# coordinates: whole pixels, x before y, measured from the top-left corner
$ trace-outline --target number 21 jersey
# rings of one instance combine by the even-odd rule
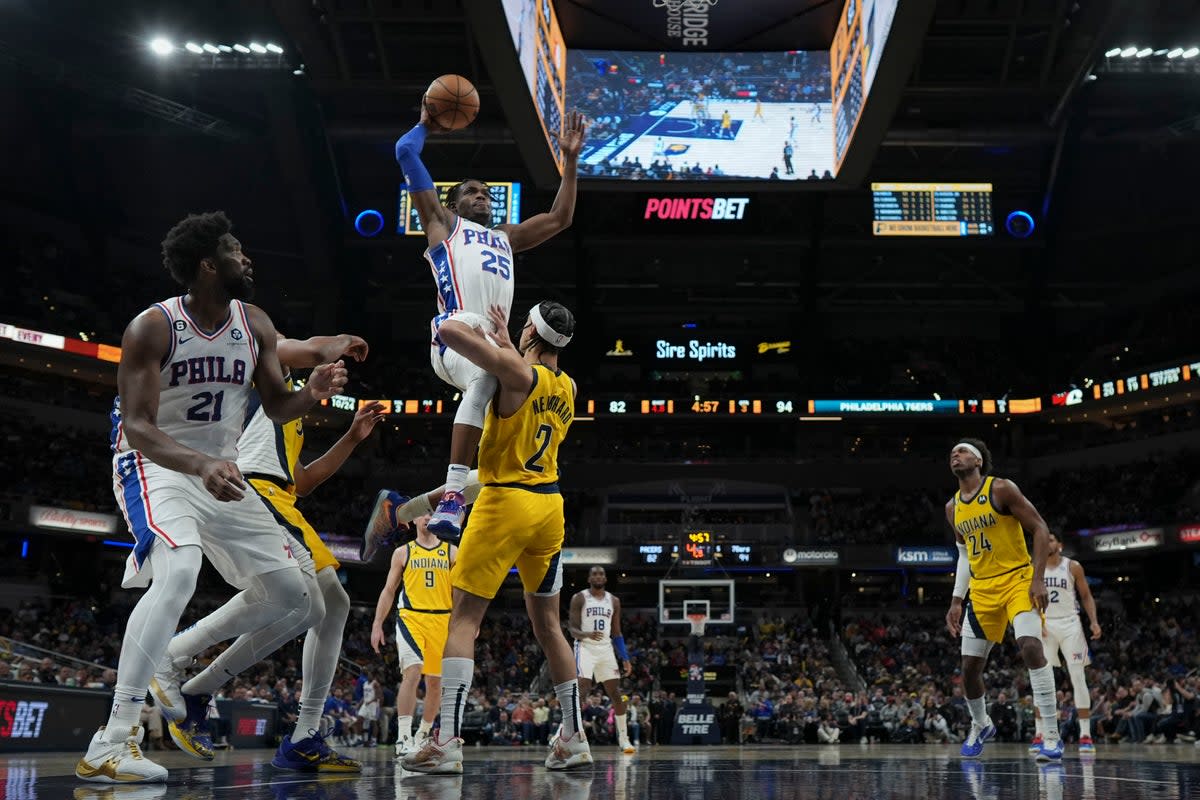
[[[514,271],[513,252],[507,234],[500,230],[488,228],[458,216],[446,241],[427,249],[425,256],[431,266],[438,293],[438,316],[434,321],[435,332],[440,322],[458,312],[469,312],[480,315],[486,324],[489,308],[494,305],[502,307],[506,313],[511,309]]]

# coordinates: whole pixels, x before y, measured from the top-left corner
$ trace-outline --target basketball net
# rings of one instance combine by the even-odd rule
[[[696,636],[703,636],[705,631],[705,627],[707,620],[707,615],[702,614],[688,614],[687,617],[691,625],[691,635]]]

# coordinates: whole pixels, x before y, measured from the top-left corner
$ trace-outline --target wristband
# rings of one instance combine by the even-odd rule
[[[618,656],[623,661],[628,661],[629,659],[623,636],[617,636],[612,638],[612,642]]]

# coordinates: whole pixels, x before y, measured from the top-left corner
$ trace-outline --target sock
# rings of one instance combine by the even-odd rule
[[[1029,670],[1031,687],[1034,699],[1034,703],[1045,724],[1044,739],[1048,741],[1056,741],[1059,737],[1053,668],[1048,663],[1039,668]]]
[[[561,738],[569,739],[582,729],[580,701],[577,679],[573,679],[554,686],[555,694],[559,701],[563,716],[561,731]]]
[[[470,470],[469,466],[460,464],[451,464],[448,468],[445,483],[445,492],[456,492],[461,494],[465,488],[468,474]]]
[[[422,719],[418,729],[417,736],[420,737],[429,735],[433,726],[432,722]]]
[[[412,714],[398,717],[398,727],[399,735],[402,740],[412,738]]]
[[[442,692],[440,708],[442,723],[440,740],[444,742],[460,736],[464,708],[473,677],[474,665],[473,659],[461,658],[443,658]]]
[[[430,503],[428,497],[425,493],[421,493],[411,499],[400,507],[396,514],[398,520],[404,522],[410,522],[419,517],[433,512],[433,508]]]
[[[1091,737],[1091,732],[1090,717],[1086,718],[1079,718],[1080,732],[1080,737]]]
[[[138,690],[128,686],[116,685],[114,689],[114,697],[109,719],[107,724],[105,739],[109,741],[124,741],[128,738],[131,728],[140,724],[140,713],[144,704],[145,690],[139,694]]]
[[[977,698],[967,698],[967,705],[973,723],[981,727],[984,727],[991,722],[987,713],[984,695]]]
[[[629,738],[627,724],[627,715],[623,714],[619,715],[614,715],[616,730],[618,737],[618,741],[622,743],[627,742]]]
[[[1038,715],[1035,719],[1036,736],[1040,737],[1044,737],[1046,727],[1044,718]]]

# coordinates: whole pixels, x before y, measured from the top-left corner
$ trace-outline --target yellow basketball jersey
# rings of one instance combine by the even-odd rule
[[[295,493],[294,480],[295,468],[300,458],[304,440],[304,430],[302,418],[281,425],[275,423],[267,417],[257,393],[252,400],[252,412],[239,440],[237,462],[244,475],[265,478],[280,487]],[[296,390],[290,374],[284,381],[289,391]]]
[[[433,548],[426,548],[414,541],[408,544],[408,558],[403,575],[402,587],[397,601],[399,609],[409,611],[447,613],[451,610],[450,546],[440,541]]]
[[[982,581],[1029,565],[1031,561],[1021,524],[1015,517],[1003,514],[996,510],[992,502],[991,491],[994,478],[987,476],[976,496],[969,502],[964,501],[959,491],[954,498],[954,528],[963,538],[966,544],[972,578]]]
[[[484,485],[540,486],[557,483],[559,477],[557,459],[558,449],[566,434],[573,419],[574,405],[573,383],[567,374],[539,364],[532,366],[535,382],[529,397],[511,417],[502,418],[496,412],[494,403],[486,418],[479,450],[479,478]]]

